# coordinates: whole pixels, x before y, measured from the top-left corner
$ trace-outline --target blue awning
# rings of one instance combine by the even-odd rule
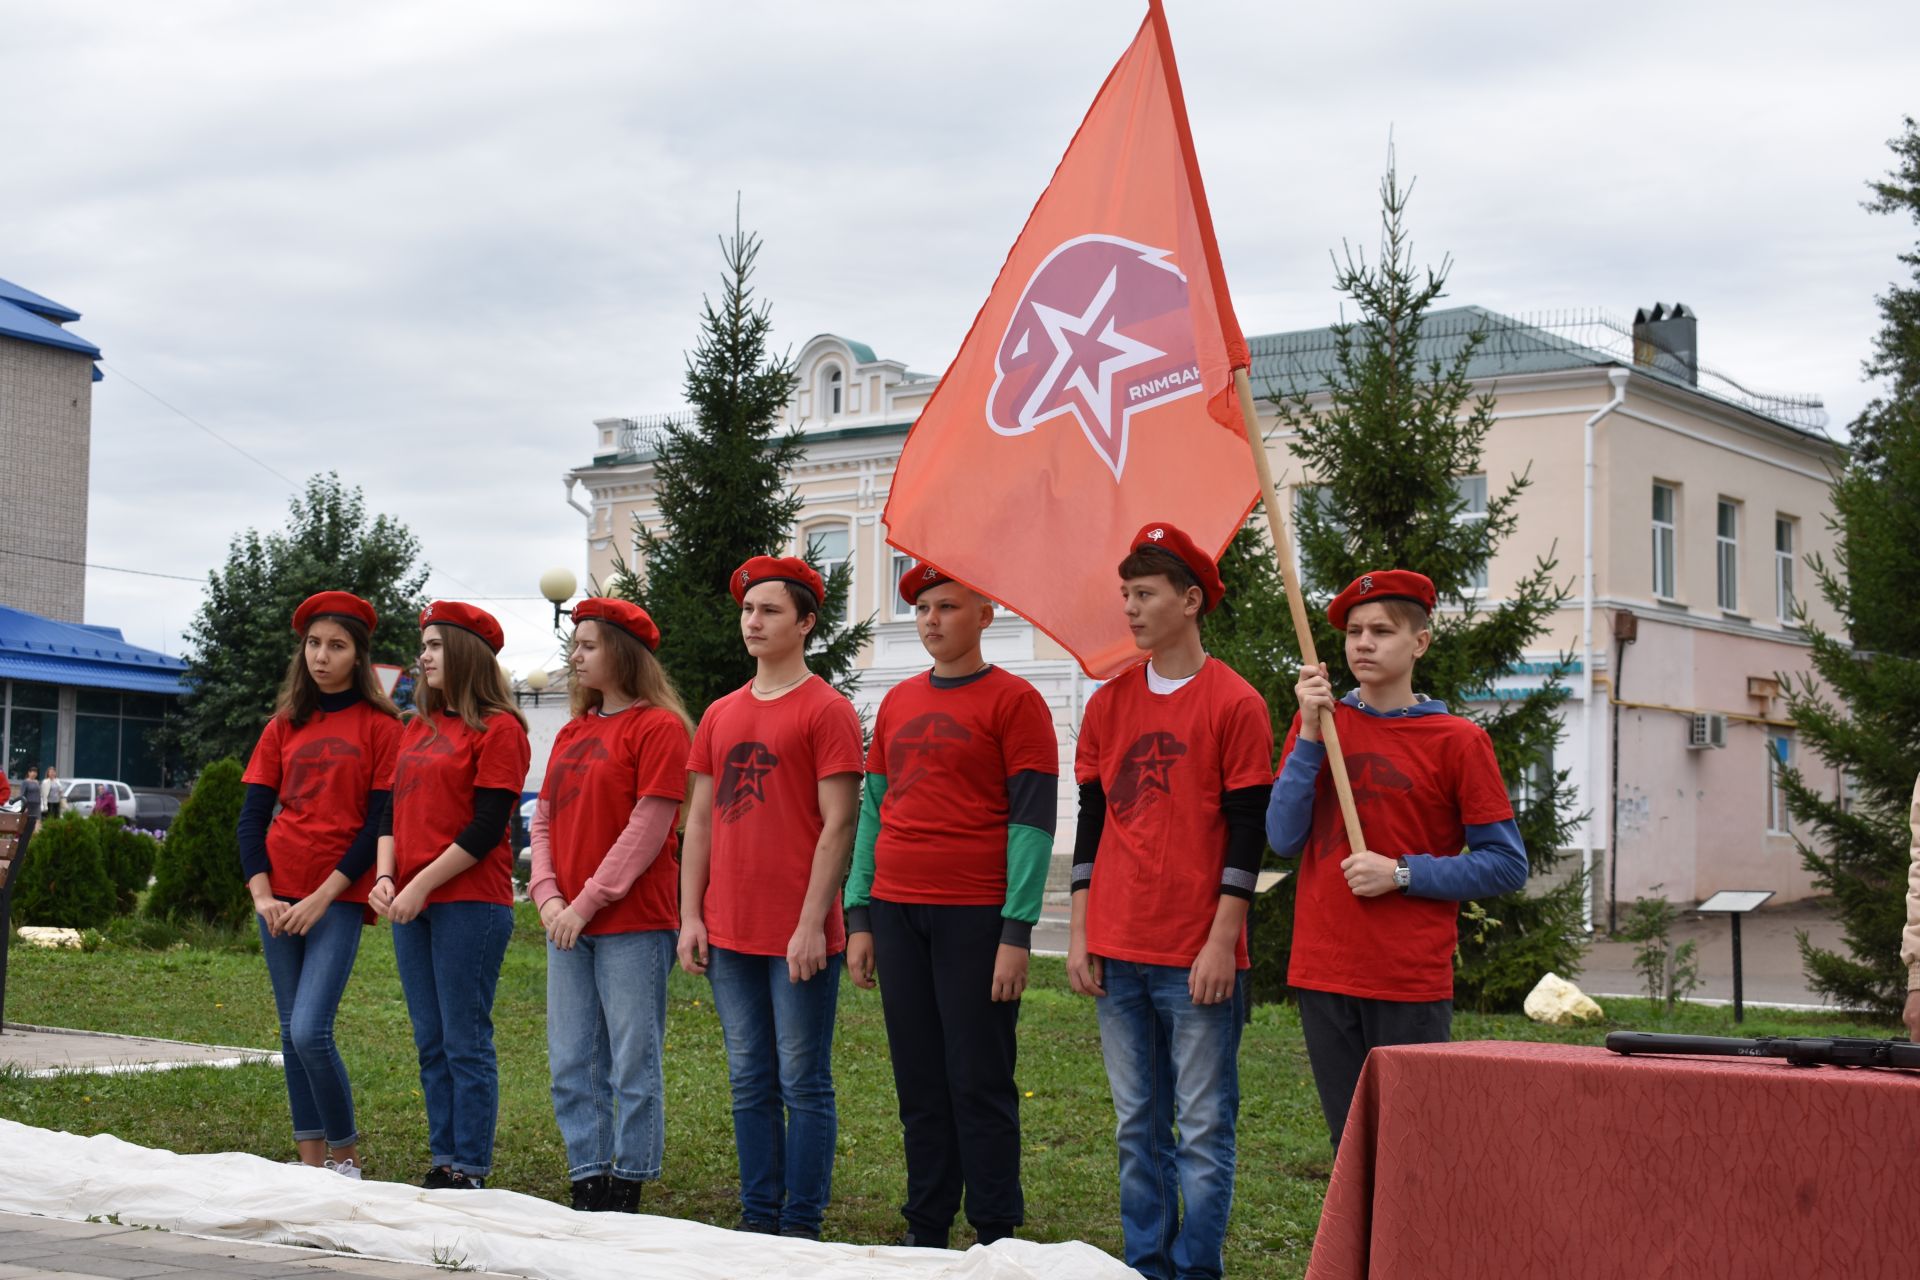
[[[183,673],[171,670],[145,670],[30,655],[0,653],[0,678],[32,681],[49,684],[174,696],[184,695],[188,689]]]
[[[126,642],[117,628],[58,621],[0,605],[0,677],[58,685],[178,696],[187,692],[187,663],[182,659]]]

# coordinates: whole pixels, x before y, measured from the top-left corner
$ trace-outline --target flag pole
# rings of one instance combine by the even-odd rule
[[[1258,425],[1258,417],[1246,367],[1234,368],[1233,375],[1247,440],[1252,453],[1275,555],[1281,572],[1302,661],[1307,667],[1319,664],[1303,596],[1293,562],[1292,546],[1282,521],[1270,463]],[[1367,849],[1352,793],[1351,784],[1331,711],[1322,711],[1320,721],[1321,738],[1326,750],[1351,852]]]

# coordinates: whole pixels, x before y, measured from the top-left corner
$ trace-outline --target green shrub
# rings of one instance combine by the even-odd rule
[[[130,828],[118,817],[95,815],[87,820],[101,825],[98,835],[104,867],[115,888],[117,912],[124,915],[134,911],[138,897],[147,887],[152,877],[160,846],[153,837]]]
[[[195,919],[234,926],[246,923],[252,914],[252,901],[240,872],[237,823],[245,792],[240,762],[226,758],[206,768],[171,826],[158,858],[154,888],[146,904],[147,915],[178,920]]]
[[[114,914],[116,897],[114,885],[103,863],[100,835],[104,824],[74,814],[41,823],[31,837],[13,888],[13,912],[19,924],[86,929],[104,925]]]

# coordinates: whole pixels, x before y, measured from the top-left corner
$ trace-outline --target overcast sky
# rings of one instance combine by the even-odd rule
[[[194,418],[294,481],[331,467],[422,537],[438,596],[488,600],[509,628],[508,663],[524,672],[554,649],[536,598],[536,579],[550,565],[585,566],[583,520],[563,503],[562,474],[591,456],[594,417],[671,410],[737,191],[766,245],[757,282],[785,346],[831,330],[930,373],[944,370],[1069,137],[1145,10],[1136,0],[969,0],[968,4],[558,1],[535,3],[0,3],[0,274],[85,313],[74,328],[106,352],[93,407],[90,562],[203,579],[239,528],[281,524],[290,486],[188,422]],[[1338,316],[1327,252],[1345,237],[1371,248],[1389,130],[1417,189],[1410,220],[1422,258],[1455,257],[1450,300],[1519,313],[1684,301],[1699,313],[1702,359],[1759,389],[1822,394],[1838,432],[1870,395],[1858,370],[1913,226],[1859,208],[1906,113],[1920,113],[1920,19],[1904,4],[1589,5],[1167,1],[1193,126],[1237,311],[1248,334],[1324,325]],[[176,654],[201,592],[192,581],[88,570],[87,619]]]

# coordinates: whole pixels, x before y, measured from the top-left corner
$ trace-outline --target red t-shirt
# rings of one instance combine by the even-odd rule
[[[323,884],[366,823],[367,793],[394,787],[396,752],[401,733],[401,723],[361,700],[337,712],[318,711],[299,728],[278,714],[269,720],[250,758],[242,781],[274,788],[282,807],[269,826],[266,839],[272,893],[279,898],[302,899]],[[375,874],[371,867],[342,893],[338,901],[365,903]]]
[[[887,777],[871,895],[891,902],[1001,905],[1007,897],[1008,778],[1027,771],[1058,776],[1059,755],[1050,712],[1042,696],[1024,679],[995,667],[965,684],[940,688],[927,672],[895,686],[881,702],[865,769]]]
[[[570,901],[576,898],[628,824],[641,797],[685,799],[689,734],[677,715],[663,708],[635,705],[608,717],[593,711],[568,721],[556,737],[541,794],[547,807],[553,866],[561,893]],[[585,931],[590,935],[678,929],[678,837],[670,830],[660,851],[625,896],[597,910]]]
[[[1289,983],[1297,987],[1393,1001],[1451,1000],[1459,903],[1393,893],[1362,899],[1351,893],[1340,867],[1350,849],[1328,765],[1323,764],[1315,789],[1311,830],[1299,858]],[[1453,714],[1382,718],[1339,702],[1334,715],[1360,821],[1370,851],[1390,857],[1416,853],[1455,857],[1465,848],[1465,826],[1498,823],[1514,815],[1487,733],[1476,723]],[[1289,755],[1299,734],[1297,715],[1284,746]]]
[[[713,702],[700,721],[686,767],[713,778],[710,866],[703,916],[711,944],[746,954],[783,956],[798,924],[824,819],[819,811],[817,783],[826,777],[862,771],[862,737],[858,716],[850,702],[823,679],[814,676],[773,701],[755,698],[750,684]],[[846,937],[837,894],[827,917],[826,938],[829,955],[843,951]]]
[[[411,716],[405,727],[395,771],[392,821],[397,887],[403,890],[415,874],[439,857],[473,819],[475,792],[485,789],[520,791],[529,769],[531,753],[527,732],[515,715],[501,710],[488,717],[483,732],[473,731],[460,716],[442,711],[431,726],[423,715]],[[504,830],[498,843],[473,865],[430,893],[428,903],[457,901],[512,902],[512,855],[509,834]]]
[[[1088,948],[1096,956],[1187,968],[1205,945],[1217,913],[1229,833],[1221,805],[1223,792],[1271,782],[1272,734],[1268,710],[1258,692],[1222,661],[1209,656],[1193,680],[1169,695],[1150,691],[1143,662],[1095,691],[1084,712],[1076,757],[1076,781],[1100,781],[1106,798],[1105,823],[1094,866],[1086,912]],[[1238,967],[1249,967],[1244,927],[1235,948]]]

